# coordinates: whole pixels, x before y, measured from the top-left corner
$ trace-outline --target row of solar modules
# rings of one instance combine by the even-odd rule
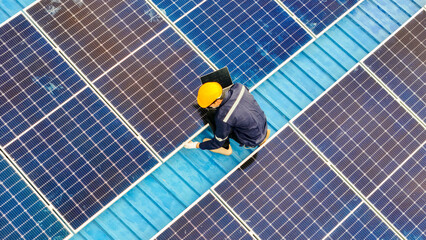
[[[0,110],[2,114],[1,137],[13,140],[3,144],[5,153],[43,195],[43,197],[70,225],[76,229],[159,163],[114,113],[84,82],[76,73],[23,16],[19,15],[0,29],[1,56],[0,77],[1,81]],[[46,215],[47,208],[32,211],[32,205],[42,203],[35,197],[28,198],[24,196],[17,198],[16,194],[24,194],[18,188],[15,195],[6,194],[11,199],[25,199],[17,203],[24,211],[9,211],[8,201],[2,201],[2,213],[8,213],[8,217],[2,218],[3,223],[0,235],[3,239],[16,239],[17,234],[26,239],[44,238],[62,237],[66,230],[51,230],[52,224],[39,224],[37,213]],[[39,227],[45,235],[40,236],[31,230]],[[7,129],[11,125],[19,131],[19,135]],[[13,191],[6,186],[2,190]],[[26,211],[33,214],[22,214]]]
[[[193,107],[194,93],[199,85],[198,77],[212,70],[210,66],[192,50],[189,46],[147,2],[141,0],[126,2],[106,2],[96,1],[86,4],[81,1],[41,1],[27,10],[28,13],[66,55],[99,90],[161,157],[165,158],[178,146],[202,126],[197,107]],[[170,1],[156,2],[196,46],[219,68],[227,66],[235,81],[251,86],[258,82],[275,68],[309,41],[312,37],[286,13],[274,0],[260,2],[252,1],[179,1],[175,3]],[[25,125],[17,125],[5,120],[3,130],[7,135],[1,138],[1,144],[5,145],[29,127]],[[332,19],[354,3],[341,4],[331,1],[331,5],[317,4],[314,9],[327,7],[332,10],[333,14],[317,10],[319,15]],[[35,78],[53,85],[50,90],[56,90],[63,80],[37,69],[29,73]],[[42,108],[43,112],[30,117],[21,112],[17,112],[19,118],[33,122],[50,111]],[[23,73],[18,70],[10,73],[11,77],[23,77],[15,75]],[[30,49],[18,56],[18,61],[26,54],[31,54]],[[37,40],[28,38],[29,46]],[[26,64],[35,58],[28,58]],[[299,6],[304,9],[310,6]],[[50,83],[54,79],[58,82]]]
[[[80,1],[56,1],[44,0],[37,2],[0,27],[0,145],[5,153],[51,205],[73,229],[79,229],[127,188],[159,164],[154,155],[166,158],[183,142],[203,126],[198,107],[194,106],[195,92],[200,84],[198,77],[213,70],[213,66],[209,65],[155,9],[153,3],[140,0],[126,1],[94,1],[87,3]],[[312,37],[287,14],[277,2],[269,0],[261,3],[254,1],[160,1],[154,1],[162,10],[180,29],[217,67],[228,66],[234,79],[251,87],[309,41]],[[6,221],[2,238],[13,238],[17,232],[24,238],[32,239],[35,235],[26,228],[27,219],[18,214]],[[354,3],[338,4],[331,19],[342,13]],[[53,237],[61,231],[51,231],[46,224],[43,229]],[[138,134],[150,145],[149,150],[141,143]]]
[[[402,237],[409,239],[426,239],[426,130],[425,126],[426,46],[426,11],[422,11],[364,61],[365,67],[357,66],[328,90],[317,100],[276,134],[263,148],[218,183],[203,197],[173,223],[157,235],[156,239],[256,239],[313,239],[398,239]],[[415,113],[411,115],[407,106]]]

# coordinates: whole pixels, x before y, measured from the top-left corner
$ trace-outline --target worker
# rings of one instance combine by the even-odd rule
[[[266,142],[270,134],[270,130],[267,127],[266,116],[252,95],[244,85],[237,83],[233,85],[228,91],[224,91],[219,83],[215,82],[207,82],[200,87],[198,92],[197,101],[200,107],[208,109],[207,116],[207,120],[215,136],[213,139],[204,139],[203,143],[190,141],[184,144],[184,148],[191,149],[199,148],[203,150],[209,150],[213,152],[225,155],[232,155],[232,149],[230,145],[230,137],[243,147],[252,148],[259,146]]]

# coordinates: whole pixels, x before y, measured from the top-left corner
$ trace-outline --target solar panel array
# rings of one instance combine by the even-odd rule
[[[290,127],[287,127],[258,152],[256,159],[252,164],[243,170],[239,168],[235,171],[214,189],[221,197],[253,230],[262,239],[322,239],[354,209],[360,204],[361,200],[341,179]]]
[[[127,56],[133,51],[162,31],[169,26],[145,1],[91,1],[87,3],[80,1],[58,1],[42,0],[27,10],[30,15],[43,29],[56,44],[68,55],[90,80],[94,80]]]
[[[160,240],[163,239],[165,240],[176,239],[239,239],[243,240],[254,239],[247,231],[226,209],[211,193],[208,193],[178,219],[167,229],[155,238]]]
[[[194,102],[196,90],[200,85],[199,77],[213,70],[207,64],[145,1],[119,2],[110,2],[95,1],[86,5],[82,3],[81,5],[70,2],[63,3],[47,1],[41,1],[27,11],[42,27],[62,50],[69,56],[134,128],[154,149],[161,157],[165,158],[204,125],[200,117],[199,107]],[[52,13],[52,7],[58,10]]]
[[[413,117],[361,67],[357,67],[293,122],[330,160],[365,196],[369,195],[399,166],[426,140],[426,132],[422,125]]]
[[[72,226],[76,229],[83,224],[143,175],[158,163],[136,138],[99,98],[88,87],[79,94],[6,147],[6,150],[31,180]]]
[[[182,38],[177,35],[172,29],[168,28],[101,78],[95,82],[96,86],[146,141],[164,158],[168,155],[204,125],[200,117],[199,107],[194,102],[197,90],[201,83],[198,77],[213,71]]]
[[[424,39],[426,38],[426,12],[423,11],[415,17],[382,46],[363,62],[402,100],[424,121],[426,121],[426,55],[426,43]]]
[[[233,1],[206,1],[196,7],[186,15],[182,15],[182,11],[174,10],[183,5],[184,1],[175,3],[170,1],[155,1],[160,7],[164,8],[166,13],[195,45],[219,68],[227,66],[234,82],[244,83],[247,87],[252,87],[280,64],[308,42],[312,37],[273,0],[260,1],[248,0],[250,1],[235,0]],[[185,6],[192,6],[201,2],[192,0],[190,5],[185,2]]]
[[[86,86],[85,84],[43,37],[21,14],[4,25],[0,29],[0,145],[4,146],[52,111],[56,107],[68,100],[74,94]]]
[[[375,192],[368,198],[375,206],[385,216],[409,239],[423,239],[426,235],[425,218],[426,220],[426,157],[426,146],[424,145],[411,157]]]
[[[57,238],[64,239],[69,233],[56,218],[31,189],[22,179],[4,158],[0,154],[0,238],[4,240],[29,239],[53,239]]]
[[[369,74],[359,65],[326,92],[291,123],[331,162],[332,167],[324,160],[290,127],[285,127],[245,164],[234,171],[213,188],[214,190],[239,218],[261,239],[399,239],[398,235],[401,234],[408,239],[423,239],[426,234],[425,229],[426,157],[426,128]],[[418,33],[419,27],[419,16],[425,17],[423,11],[395,36],[410,36],[408,32]],[[411,60],[406,66],[416,72],[422,66]],[[415,52],[421,59],[424,49],[420,47]],[[384,46],[392,45],[396,37],[392,37]],[[361,197],[375,208],[370,207],[358,197]],[[351,186],[347,185],[341,176],[351,182]]]
[[[412,116],[367,73],[361,67],[357,67],[292,122],[354,185],[398,230],[408,238],[418,238],[425,235],[424,228],[425,207],[424,194],[425,173],[424,168],[426,131],[418,121]],[[262,149],[258,153],[256,158],[248,168],[236,170],[214,189],[223,199],[253,230],[262,239],[294,239],[298,238],[317,239],[325,237],[333,239],[347,238],[352,239],[378,238],[397,239],[395,233],[370,209],[364,204],[360,204],[360,200],[351,189],[291,128],[287,127]],[[420,148],[413,157],[409,156]]]
[[[25,175],[73,229],[78,229],[130,186],[159,163],[129,129],[127,123],[164,159],[203,125],[198,107],[194,106],[195,92],[200,84],[198,77],[214,70],[168,24],[148,3],[142,0],[126,1],[59,1],[41,0],[26,11],[61,50],[56,50],[21,13],[0,28],[0,144]],[[394,238],[393,234],[360,200],[332,169],[290,128],[286,129],[260,151],[253,165],[234,172],[215,189],[234,211],[262,238],[314,238],[327,236],[372,236],[371,230],[375,225],[374,236]],[[295,123],[313,141],[364,194],[384,196],[375,205],[399,230],[410,237],[424,234],[424,197],[417,196],[423,190],[415,187],[424,183],[424,172],[417,171],[424,166],[424,148],[408,161],[403,161],[425,141],[425,130],[379,86],[358,69],[353,73],[361,85],[358,89],[349,77],[334,89],[339,107],[348,108],[336,121],[343,121],[353,109],[356,113],[338,127],[358,133],[352,141],[340,136],[341,128],[323,142],[319,141],[331,128],[323,118],[318,124],[308,121],[303,114]],[[228,66],[235,81],[251,87],[309,41],[312,37],[274,1],[183,1],[153,0],[163,11],[218,68]],[[0,157],[0,208],[2,213],[0,235],[4,239],[64,238],[68,233],[52,213],[16,173],[5,160]],[[251,235],[213,195],[208,194],[165,233],[180,236],[191,228],[196,229],[187,236],[209,234],[216,238],[232,237],[252,239]],[[331,6],[326,2],[315,5],[298,8],[297,13],[314,32],[319,32],[356,2],[351,0],[342,4],[332,1]],[[424,50],[412,50],[416,58],[405,65],[416,75],[424,66]],[[336,112],[327,102],[329,95],[305,113],[319,116],[329,110]],[[354,87],[353,95],[359,103],[352,104],[342,95],[343,87]],[[346,171],[342,168],[345,161],[358,153],[362,156],[354,160],[360,167],[350,165]],[[81,72],[109,102],[102,100],[77,72]],[[406,101],[414,109],[425,109],[412,97]],[[360,144],[336,147],[333,140]],[[340,164],[329,151],[337,149],[338,156],[345,156]],[[425,27],[421,18],[407,29]],[[117,117],[111,105],[125,118],[126,124]],[[424,34],[423,29],[412,33],[420,40]],[[401,35],[409,50],[415,42],[407,40]],[[389,191],[383,187],[392,183],[398,186]],[[348,126],[358,121],[367,124],[364,130],[361,125]],[[75,65],[71,67],[61,55],[67,56]],[[351,225],[362,226],[361,232],[356,231]],[[372,115],[366,112],[386,108]],[[403,201],[396,193],[408,195]],[[364,153],[372,155],[372,160],[365,157]],[[396,206],[396,211],[389,211],[390,206]],[[417,91],[415,83],[408,87]],[[362,143],[369,147],[364,152]]]
[[[321,33],[325,28],[329,26],[338,18],[359,1],[357,0],[348,0],[346,1],[336,0],[308,1],[298,0],[279,0],[284,4],[310,29],[316,34]]]
[[[426,76],[426,45],[425,41],[426,31],[426,12],[422,11],[403,27],[368,58],[364,62],[388,88],[390,88],[421,120],[426,121],[426,106],[425,108],[426,92],[425,82]],[[426,213],[425,208],[426,204],[425,195],[426,189],[425,154],[425,138],[424,128],[416,129],[422,136],[419,140],[422,146],[406,161],[373,193],[369,197],[370,201],[374,204],[376,208],[394,224],[398,230],[402,233],[409,239],[423,239],[426,235],[426,228],[425,221]]]
[[[366,204],[361,204],[355,211],[344,220],[344,222],[339,225],[334,232],[329,235],[326,239],[381,239],[394,240],[399,239],[394,233],[393,231],[388,228]]]

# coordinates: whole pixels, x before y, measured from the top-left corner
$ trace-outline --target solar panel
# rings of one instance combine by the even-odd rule
[[[426,131],[418,121],[414,118],[365,71],[361,67],[357,67],[328,91],[299,117],[293,122],[352,183],[366,196],[370,195],[378,186],[426,140]]]
[[[175,14],[174,10],[177,6],[181,6],[183,2],[173,3],[169,1],[156,1],[165,11],[172,20],[179,20],[175,23],[190,40],[219,68],[228,67],[234,82],[244,83],[248,87],[253,86],[285,60],[308,42],[311,38],[304,29],[300,26],[273,0],[259,1],[250,0],[248,1],[236,0],[234,1],[206,1],[179,19],[176,17],[182,13]],[[200,3],[191,1],[190,6]]]
[[[344,222],[339,225],[333,233],[329,235],[326,239],[382,239],[395,240],[399,239],[375,214],[366,204],[362,204],[354,211],[355,212],[346,218]]]
[[[26,130],[40,119],[69,98],[85,86],[85,84],[60,56],[25,18],[23,15],[19,15],[1,27],[0,28],[0,145],[4,146]]]
[[[426,121],[426,41],[426,12],[422,11],[408,23],[383,45],[368,58],[364,62],[393,92],[397,94],[399,98],[405,102],[423,121]]]
[[[321,239],[329,233],[354,209],[362,202],[356,195],[326,163],[289,127],[286,127],[258,152],[256,158],[251,165],[235,170],[214,189],[221,197],[251,228],[261,239]]]
[[[321,33],[324,29],[330,25],[338,18],[359,1],[355,0],[348,0],[346,1],[336,0],[308,1],[300,0],[279,0],[282,2],[310,29],[316,34]]]
[[[58,238],[62,239],[69,235],[67,231],[51,212],[21,178],[5,159],[0,154],[0,238],[5,240],[26,239],[30,240],[37,239],[54,239]]]
[[[168,26],[167,22],[163,21],[161,17],[144,1],[139,0],[133,1],[91,1],[87,2],[79,1],[56,1],[44,0],[39,2],[29,9],[27,11],[53,40],[75,63],[92,81],[110,68]]]
[[[381,213],[389,219],[400,232],[404,234],[407,239],[423,239],[426,235],[425,221],[426,217],[426,146],[424,145],[411,157],[375,192],[371,195],[370,200]]]
[[[195,101],[197,89],[201,85],[199,77],[212,70],[182,38],[169,27],[163,32],[97,81],[95,85],[127,120],[156,151],[164,158],[168,155],[204,125],[200,117],[200,109]]]
[[[158,163],[136,138],[109,109],[88,87],[87,88],[79,94],[9,145],[6,149],[20,167],[51,203],[73,228],[77,229],[127,188],[151,169]]]
[[[156,238],[160,240],[179,239],[242,239],[246,240],[250,239],[254,239],[240,223],[226,209],[211,193],[208,193],[179,218],[169,227],[163,230]]]
[[[183,1],[163,0],[155,0],[151,1],[153,2],[159,7],[161,11],[167,15],[172,21],[175,21],[187,13],[194,9],[197,5],[202,3],[206,1],[207,0],[191,0]]]

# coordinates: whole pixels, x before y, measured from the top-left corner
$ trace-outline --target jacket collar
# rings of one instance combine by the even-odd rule
[[[222,102],[219,107],[223,106],[231,97],[234,90],[235,89],[233,89],[235,85],[233,86],[229,89],[229,90],[225,92],[225,96]]]

